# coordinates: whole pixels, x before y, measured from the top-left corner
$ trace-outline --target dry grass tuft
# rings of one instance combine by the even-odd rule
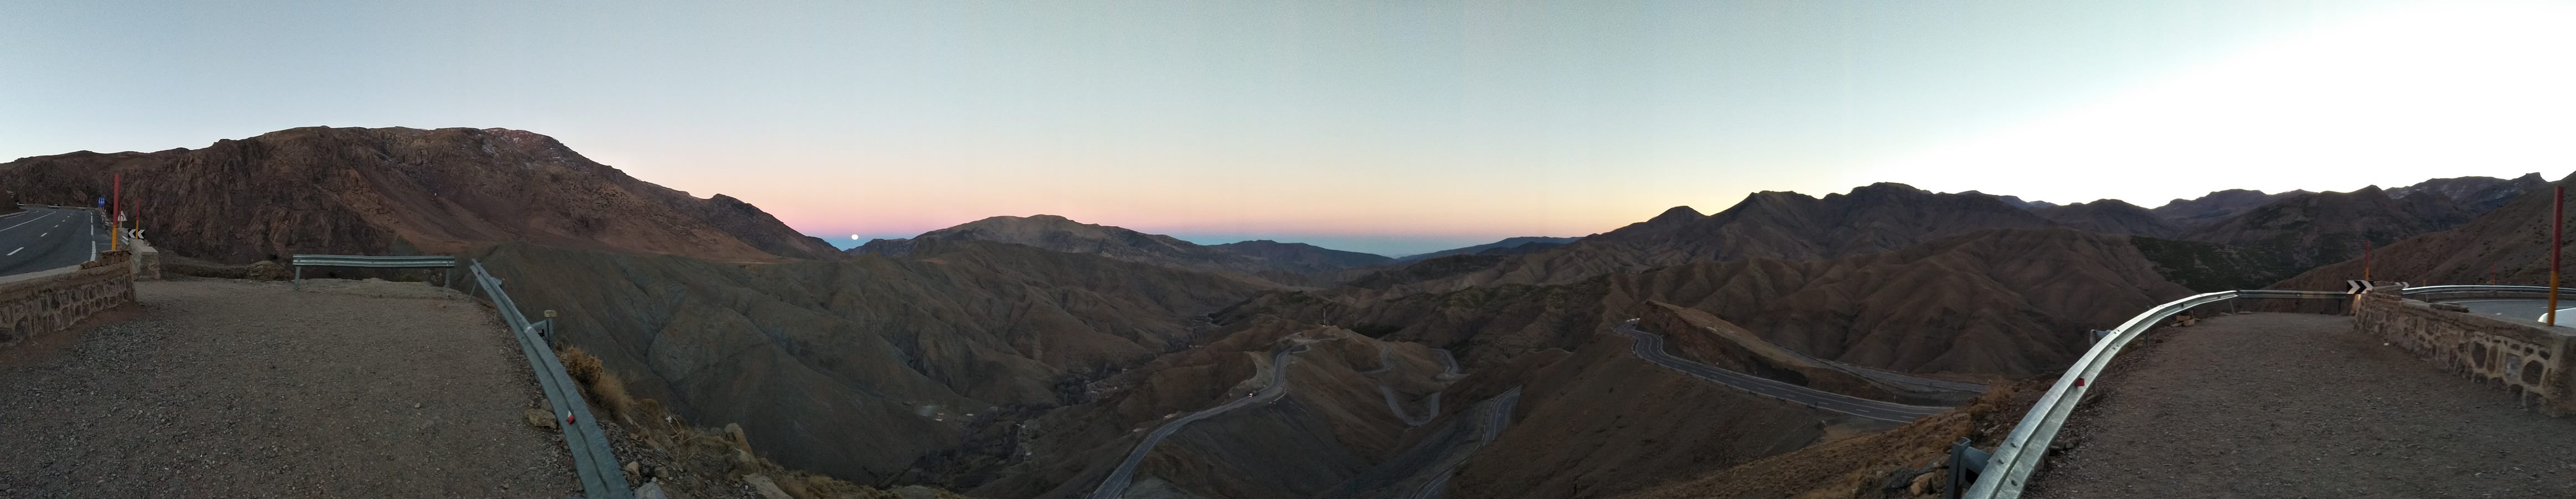
[[[606,369],[601,360],[576,346],[558,352],[559,359],[568,375],[581,384],[587,400],[609,416],[630,421],[637,403],[628,392],[619,377]]]

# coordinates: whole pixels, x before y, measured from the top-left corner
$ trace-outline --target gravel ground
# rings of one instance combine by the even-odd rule
[[[307,281],[307,292],[290,292],[284,282],[185,280],[136,283],[143,308],[115,312],[98,326],[58,334],[78,336],[54,348],[14,351],[0,366],[0,497],[563,497],[581,492],[559,434],[529,426],[521,414],[544,400],[515,344],[492,311],[451,291],[415,283]]]
[[[2195,327],[2160,329],[2153,346],[2118,358],[2100,385],[2109,392],[2076,413],[2061,443],[2072,437],[2076,447],[2052,458],[2025,497],[2048,498],[2307,497],[2311,498],[2576,497],[2576,419],[2555,419],[2519,409],[2501,389],[2448,374],[2396,347],[2353,333],[2347,317],[2308,314],[2262,313],[2214,318]]]

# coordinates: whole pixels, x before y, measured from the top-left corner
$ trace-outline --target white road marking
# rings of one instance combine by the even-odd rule
[[[19,248],[15,249],[5,255],[6,256],[13,256],[24,249],[24,246]]]
[[[50,234],[48,233],[50,232],[44,232],[39,234],[41,235],[38,237],[45,237]]]
[[[34,221],[43,219],[44,217],[53,215],[51,213],[47,213],[46,215],[42,215],[9,227],[7,228],[0,228],[0,231],[10,230]]]

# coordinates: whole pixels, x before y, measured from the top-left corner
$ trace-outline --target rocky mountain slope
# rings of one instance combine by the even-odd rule
[[[897,256],[909,254],[914,246],[926,241],[984,241],[1025,245],[1058,252],[1090,254],[1131,262],[1255,277],[1264,281],[1296,285],[1337,283],[1345,279],[1344,271],[1386,263],[1392,260],[1379,255],[1326,249],[1305,244],[1262,240],[1215,245],[1199,245],[1165,235],[1145,233],[1114,226],[1081,223],[1059,216],[1042,214],[1026,217],[996,216],[922,234],[909,239],[875,239],[843,253],[851,255],[874,254]]]
[[[2454,229],[2415,236],[2380,246],[2371,257],[2370,274],[2373,279],[2403,281],[2421,284],[2481,284],[2492,279],[2500,284],[2546,285],[2549,264],[2552,209],[2551,190],[2539,187]],[[2363,261],[2353,258],[2321,266],[2275,284],[2285,289],[2340,289],[2342,279],[2361,279]],[[2572,177],[2552,182],[2557,186],[2570,186]]]
[[[1255,240],[1213,245],[1209,247],[1255,257],[1266,261],[1272,270],[1303,274],[1318,274],[1391,263],[1396,259],[1380,255],[1329,249],[1303,243],[1284,243],[1268,240]]]
[[[1760,192],[1721,212],[1706,216],[1689,207],[1675,207],[1650,219],[1536,253],[1487,259],[1465,255],[1428,259],[1407,268],[1390,270],[1354,280],[1354,284],[1385,289],[1389,293],[1435,292],[1498,284],[1553,284],[1573,282],[1596,276],[1698,262],[1767,258],[1793,260],[1829,258],[1894,249],[1942,237],[1993,228],[2045,228],[2059,224],[1988,195],[1932,193],[1901,184],[1880,183],[1818,198],[1792,192]]]
[[[1573,242],[1580,238],[1557,237],[1525,236],[1507,238],[1496,242],[1446,250],[1404,256],[1393,259],[1397,262],[1411,262],[1446,256],[1480,254],[1489,250],[1518,249],[1538,246],[1532,249],[1543,249]]]
[[[1397,293],[1354,287],[1323,291],[1271,293],[1218,314],[1220,323],[1269,314],[1306,322],[1338,325],[1375,336],[1447,346],[1476,366],[1544,349],[1573,349],[1618,321],[1637,316],[1651,300],[1701,310],[1754,332],[1772,343],[1826,359],[1907,372],[2025,376],[2072,359],[2086,329],[2111,326],[2146,307],[2188,294],[2189,290],[2165,280],[2126,237],[2052,228],[1981,230],[1898,249],[1825,260],[1748,259],[1667,266],[1633,273],[1605,274],[1572,283],[1483,285],[1452,291]]]
[[[551,137],[518,130],[306,127],[217,142],[204,148],[106,154],[83,152],[25,158],[0,165],[0,184],[33,202],[84,205],[111,192],[111,175],[123,174],[123,194],[137,205],[137,218],[165,251],[225,263],[273,260],[297,253],[388,254],[449,253],[480,245],[522,241],[560,247],[744,261],[831,257],[838,253],[823,241],[799,234],[759,209],[723,194],[703,199],[636,179],[584,157]]]
[[[2051,221],[2070,227],[2109,234],[2161,237],[2171,237],[2182,230],[2148,210],[2116,199],[2104,199],[2091,202],[2030,208],[2032,212]]]
[[[2420,193],[2440,194],[2473,214],[2481,214],[2499,208],[2533,190],[2547,188],[2550,183],[2536,171],[2513,179],[2502,179],[2491,177],[2460,177],[2429,180],[2415,185],[2387,190],[2391,198],[2403,198]]]
[[[2057,204],[2043,201],[2026,201],[2017,196],[2007,195],[1997,195],[1987,194],[1974,190],[1958,193],[1965,195],[1984,195],[1993,197],[2015,207],[2025,209],[2037,209],[2058,206]]]
[[[2384,245],[2401,238],[2453,228],[2476,216],[2444,195],[2424,194],[2397,198],[2374,186],[2348,193],[2328,192],[2292,197],[2251,209],[2227,220],[2193,230],[2179,239],[2236,246],[2278,249],[2291,255],[2302,266],[2312,266],[2359,256],[2365,244]]]
[[[2199,198],[2187,199],[2175,199],[2150,211],[2163,218],[2173,225],[2184,227],[2193,227],[2220,222],[2254,208],[2280,200],[2312,193],[2302,190],[2296,190],[2274,194],[2267,194],[2262,191],[2241,189],[2230,189],[2212,192]]]
[[[1080,399],[1080,379],[1182,348],[1195,331],[1193,318],[1259,292],[1257,286],[1212,274],[985,241],[922,241],[905,257],[878,256],[746,266],[675,256],[646,256],[512,244],[465,254],[486,264],[532,317],[540,308],[560,311],[562,341],[594,353],[640,397],[658,399],[689,419],[706,424],[739,423],[778,463],[869,483],[886,483],[932,455],[954,450],[1003,410],[1033,410]],[[994,459],[1007,446],[946,459]]]

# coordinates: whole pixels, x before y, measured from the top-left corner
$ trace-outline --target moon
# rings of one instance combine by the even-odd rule
[[[850,235],[851,240],[860,240],[860,236],[855,234],[851,234],[853,235]]]

